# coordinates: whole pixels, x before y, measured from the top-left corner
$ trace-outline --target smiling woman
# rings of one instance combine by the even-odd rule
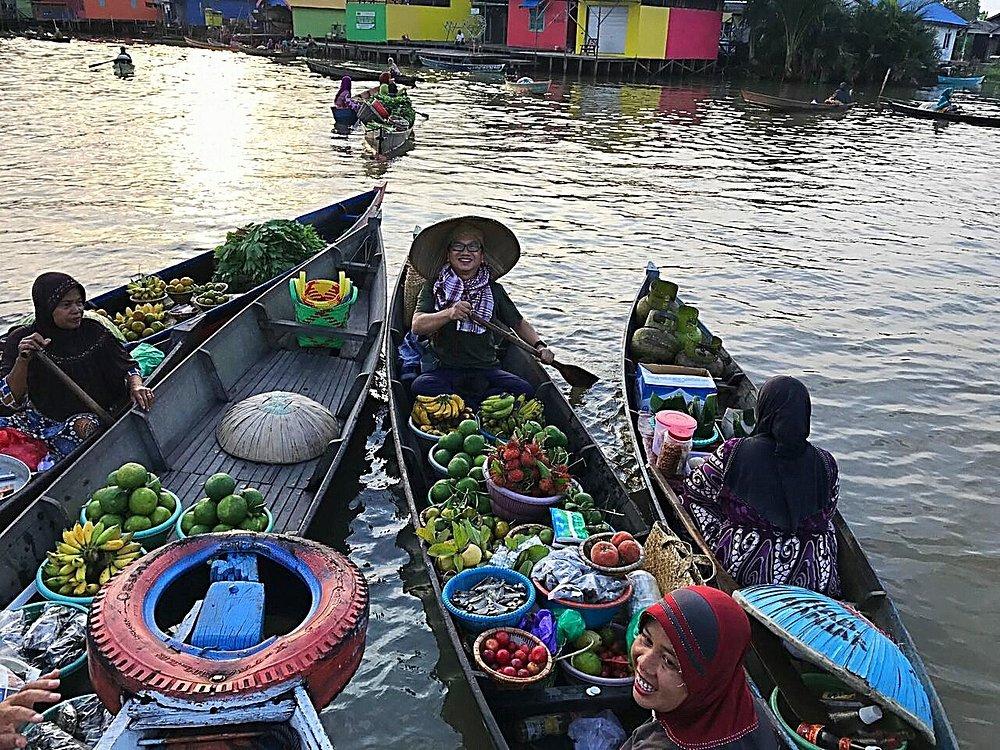
[[[639,614],[638,628],[630,647],[635,670],[633,696],[638,705],[653,712],[653,718],[635,731],[621,750],[777,750],[778,742],[762,706],[749,691],[742,661],[750,643],[750,624],[742,608],[725,593],[708,587],[694,586],[677,590]]]

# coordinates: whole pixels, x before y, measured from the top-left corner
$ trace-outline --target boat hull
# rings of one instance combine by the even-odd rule
[[[115,77],[122,78],[130,78],[134,76],[135,68],[134,64],[122,62],[115,62],[113,65],[113,70]]]
[[[411,126],[405,131],[386,131],[380,128],[365,130],[365,144],[373,153],[388,157],[398,156],[404,153],[412,147],[414,139],[414,130]]]
[[[952,87],[969,88],[976,88],[981,87],[985,79],[985,76],[961,77],[939,76],[938,77],[938,84]]]
[[[551,81],[543,81],[528,83],[520,83],[508,81],[504,82],[504,87],[508,92],[520,94],[543,94],[547,92],[551,84]]]
[[[813,104],[808,102],[772,96],[749,91],[741,90],[741,95],[745,103],[776,111],[817,113],[828,114],[842,114],[850,110],[855,104],[837,105],[822,103]]]
[[[291,51],[280,51],[261,49],[238,43],[237,48],[239,51],[249,55],[269,58],[277,60],[290,60],[298,57],[299,53]]]
[[[447,60],[421,55],[419,57],[422,66],[434,70],[454,72],[502,73],[506,67],[506,63],[492,64],[470,63]]]
[[[927,693],[934,716],[934,729],[937,739],[936,750],[957,750],[958,744],[942,705],[915,645],[886,590],[858,541],[838,510],[833,520],[838,542],[838,567],[844,596],[867,618],[895,641],[912,664],[914,671]],[[635,307],[648,290],[654,275],[648,274],[631,307],[623,338],[621,368],[621,386],[626,399],[631,442],[644,482],[654,496],[657,505],[675,529],[681,529],[700,552],[712,558],[718,572],[712,584],[730,593],[739,587],[719,564],[695,523],[662,474],[649,466],[642,438],[638,431],[638,409],[635,383],[637,364],[631,357],[631,338],[636,328]],[[755,659],[750,661],[750,675],[763,695],[769,695],[774,685],[773,676],[788,664],[788,654],[783,648],[769,649],[764,642],[767,637],[755,630],[754,637]],[[722,380],[718,381],[720,398],[719,414],[727,408],[752,408],[756,403],[756,386],[731,358]],[[932,750],[926,739],[910,742],[910,750]],[[709,332],[703,324],[699,323],[704,332]]]
[[[311,72],[330,78],[337,79],[348,76],[357,81],[377,81],[383,71],[372,70],[342,65],[334,65],[307,59],[306,64]],[[404,74],[393,76],[393,80],[398,84],[405,85],[416,85],[419,78]]]
[[[950,112],[937,112],[891,100],[887,100],[887,104],[893,112],[915,118],[951,122],[956,122],[983,127],[1000,127],[1000,118],[982,116]]]
[[[232,52],[234,50],[230,47],[221,43],[216,43],[198,40],[188,37],[184,37],[184,41],[187,46],[192,48],[201,49]]]

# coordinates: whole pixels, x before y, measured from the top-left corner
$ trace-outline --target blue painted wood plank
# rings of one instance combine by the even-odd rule
[[[248,581],[219,581],[210,585],[192,635],[191,645],[200,648],[233,651],[253,647],[262,641],[264,601],[265,595],[263,583]]]

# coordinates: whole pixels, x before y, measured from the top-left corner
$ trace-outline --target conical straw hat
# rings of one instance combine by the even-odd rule
[[[414,238],[409,255],[409,262],[424,279],[434,280],[447,260],[447,246],[456,228],[462,224],[469,224],[483,234],[485,248],[485,261],[491,270],[492,278],[497,279],[509,272],[518,262],[520,255],[520,245],[512,231],[500,222],[490,218],[475,216],[463,216],[441,221],[424,229]]]
[[[293,464],[316,458],[324,452],[330,442],[340,435],[340,427],[334,415],[323,405],[302,395],[279,390],[250,397],[232,406],[221,420],[216,432],[217,440],[224,451],[230,455],[255,462],[273,464]]]

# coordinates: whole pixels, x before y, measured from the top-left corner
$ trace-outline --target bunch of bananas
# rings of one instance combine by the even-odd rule
[[[140,276],[129,283],[126,288],[132,300],[138,302],[158,300],[165,296],[167,285],[165,281],[155,276]]]
[[[523,394],[515,397],[509,394],[488,397],[482,404],[480,412],[480,422],[484,430],[498,436],[507,437],[514,435],[515,431],[524,424],[533,421],[544,423],[544,411],[542,403],[536,399],[528,399]]]
[[[435,435],[442,436],[456,428],[461,421],[474,418],[474,413],[465,404],[462,398],[455,394],[446,394],[437,396],[417,396],[411,415],[414,424],[423,432]]]
[[[94,524],[88,521],[85,525],[77,524],[71,529],[65,530],[55,552],[48,552],[42,571],[43,582],[51,590],[63,596],[94,596],[104,584],[125,567],[143,554],[139,543],[131,541],[132,533],[123,533],[117,524],[107,528],[101,523]]]

